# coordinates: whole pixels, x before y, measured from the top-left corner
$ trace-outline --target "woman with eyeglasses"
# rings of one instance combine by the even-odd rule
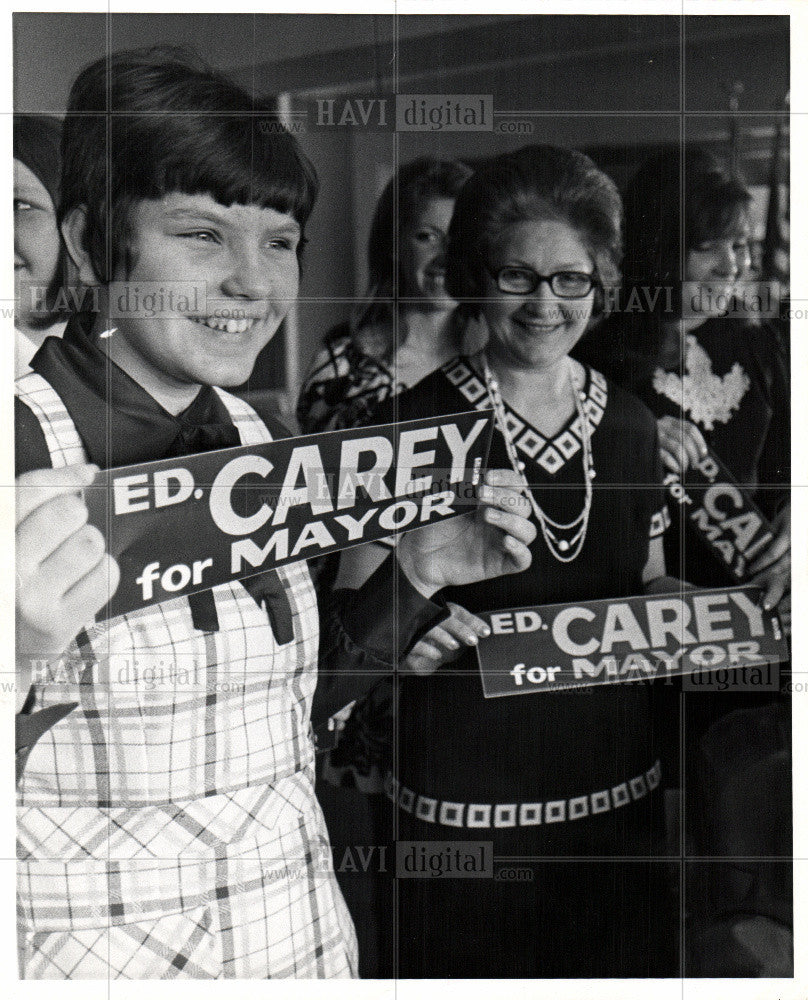
[[[409,654],[422,676],[404,678],[398,709],[395,766],[387,776],[386,792],[397,804],[398,841],[492,841],[494,858],[507,859],[508,873],[492,879],[401,878],[398,887],[399,968],[401,977],[621,977],[675,975],[676,923],[661,863],[644,860],[662,853],[663,827],[660,775],[646,685],[615,686],[520,697],[484,698],[473,642],[436,627]],[[533,146],[496,158],[468,181],[456,202],[447,251],[447,285],[461,316],[482,320],[489,338],[485,350],[455,358],[375,413],[374,421],[492,408],[496,420],[489,465],[513,467],[531,501],[537,532],[531,569],[504,581],[447,590],[441,595],[474,614],[526,606],[677,590],[681,584],[666,577],[662,543],[665,504],[655,420],[640,402],[570,356],[570,350],[607,307],[607,291],[619,282],[621,202],[614,184],[582,153],[548,146]],[[342,580],[357,586],[372,568],[368,547],[343,553]]]

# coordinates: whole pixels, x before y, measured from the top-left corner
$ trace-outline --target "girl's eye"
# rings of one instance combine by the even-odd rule
[[[414,235],[416,241],[423,244],[427,244],[436,242],[438,238],[437,234],[430,230],[419,230]]]
[[[31,203],[24,200],[15,198],[14,201],[14,212],[20,211],[29,210],[34,207]]]
[[[219,238],[217,234],[208,230],[195,230],[178,234],[181,238],[204,243],[215,243],[219,242]]]
[[[291,251],[295,249],[295,245],[291,239],[282,237],[279,237],[268,241],[267,245],[272,249],[286,251]]]

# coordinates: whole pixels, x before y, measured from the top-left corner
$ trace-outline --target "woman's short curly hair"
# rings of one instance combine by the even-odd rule
[[[473,316],[479,316],[481,302],[486,296],[486,267],[492,249],[507,229],[521,222],[552,219],[564,222],[576,232],[592,256],[597,282],[593,315],[599,316],[607,312],[611,298],[605,291],[620,286],[622,204],[616,185],[589,157],[578,151],[547,145],[533,145],[497,157],[476,172],[464,187],[456,203],[449,233],[447,252],[447,292],[462,304],[460,309]]]

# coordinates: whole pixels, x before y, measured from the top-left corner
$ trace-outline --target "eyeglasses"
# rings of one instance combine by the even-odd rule
[[[597,283],[595,275],[584,272],[563,270],[547,275],[542,275],[527,267],[507,266],[495,270],[485,267],[496,283],[499,291],[506,294],[523,295],[532,295],[543,281],[548,283],[555,296],[566,299],[577,299],[586,297]]]

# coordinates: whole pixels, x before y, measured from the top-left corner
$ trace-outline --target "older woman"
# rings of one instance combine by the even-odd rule
[[[525,880],[404,879],[399,885],[400,976],[640,976],[674,974],[675,928],[660,863],[641,862],[659,852],[663,827],[660,776],[646,687],[634,686],[484,700],[477,663],[456,639],[437,630],[431,634],[433,673],[404,679],[399,708],[395,772],[388,775],[387,792],[398,804],[398,839],[413,841],[492,841],[494,856],[522,862]],[[443,595],[473,613],[519,606],[622,596],[680,586],[666,577],[661,535],[666,523],[655,420],[640,402],[569,356],[572,348],[608,302],[605,293],[619,278],[621,203],[614,185],[585,155],[552,146],[532,146],[497,158],[468,181],[457,201],[447,251],[447,291],[460,302],[460,316],[483,320],[489,345],[474,356],[456,357],[375,414],[377,420],[491,407],[497,418],[489,462],[514,468],[531,500],[537,532],[531,569],[505,582],[449,589]],[[359,583],[373,565],[365,550],[344,556],[343,578]]]
[[[466,346],[474,331],[459,330],[451,321],[454,302],[447,294],[445,284],[445,243],[456,196],[471,172],[463,163],[423,157],[403,165],[386,186],[376,207],[368,242],[369,291],[349,324],[342,324],[330,331],[301,392],[296,416],[305,433],[361,425],[380,402],[405,387],[413,385]]]

